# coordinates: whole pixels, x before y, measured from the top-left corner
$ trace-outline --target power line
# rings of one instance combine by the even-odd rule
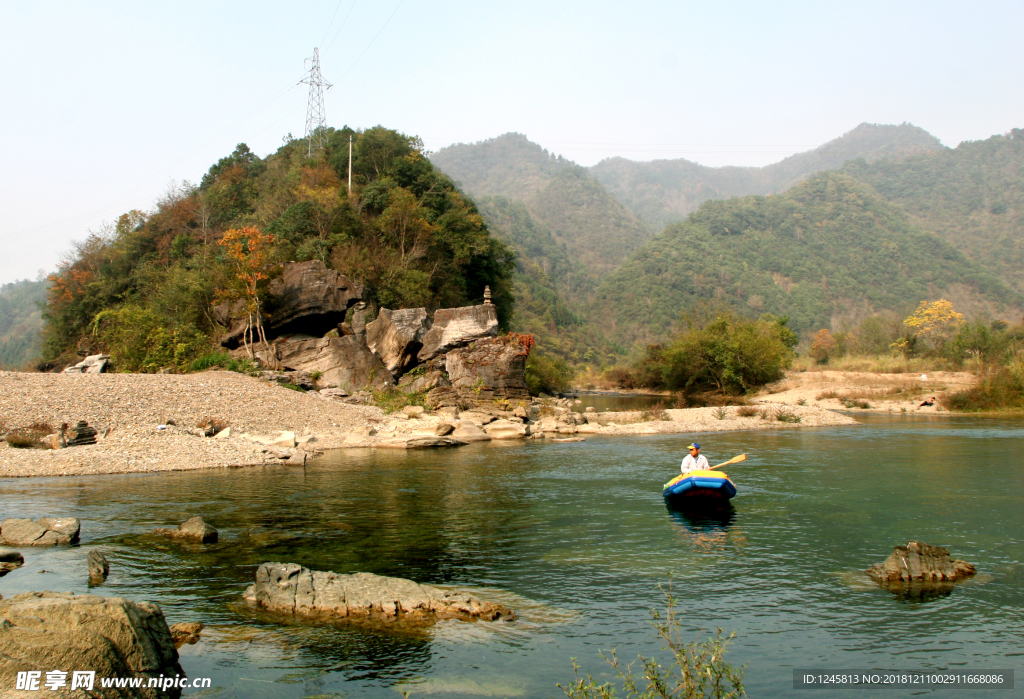
[[[350,72],[370,48],[388,25],[405,0],[400,0],[398,4],[387,20],[378,32],[364,50],[341,76],[344,77]]]
[[[326,49],[324,49],[324,53],[328,52],[341,35],[341,30],[343,30],[348,23],[348,17],[352,16],[352,11],[355,7],[355,3],[359,0],[352,0],[352,4],[348,8],[348,12],[345,16],[345,18],[341,20],[341,25],[338,29],[338,31],[334,33],[334,39],[332,39],[330,44],[328,44]]]

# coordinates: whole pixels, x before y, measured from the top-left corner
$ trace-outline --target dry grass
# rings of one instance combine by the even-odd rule
[[[831,359],[827,365],[820,365],[808,356],[802,356],[794,360],[791,370],[799,372],[830,371],[885,373],[925,373],[952,370],[947,361],[939,358],[907,358],[886,354],[881,355],[850,355]]]
[[[739,407],[736,412],[737,416],[742,417],[752,417],[757,416],[762,412],[756,407],[747,405]]]
[[[50,447],[40,442],[41,439],[55,432],[54,428],[48,423],[38,421],[25,426],[9,430],[6,434],[5,439],[8,445],[14,448],[36,448],[45,449]]]

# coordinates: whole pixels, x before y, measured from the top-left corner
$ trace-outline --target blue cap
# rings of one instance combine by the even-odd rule
[[[695,449],[699,450],[701,446],[697,443],[695,442],[690,444],[687,448],[688,449]]]

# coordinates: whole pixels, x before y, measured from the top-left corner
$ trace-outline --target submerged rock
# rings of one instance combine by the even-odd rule
[[[328,571],[312,571],[296,564],[264,563],[256,570],[256,582],[246,590],[243,599],[247,604],[266,610],[316,619],[331,620],[337,619],[429,622],[436,619],[453,618],[491,621],[516,619],[514,612],[503,605],[486,602],[466,593],[443,590],[406,579],[380,576],[368,573],[340,574]]]
[[[411,449],[464,446],[468,442],[451,436],[409,435],[380,441],[373,444],[374,447],[380,448]]]
[[[204,624],[200,622],[182,622],[170,626],[169,630],[176,648],[180,648],[183,644],[194,644],[198,642]]]
[[[217,530],[206,522],[199,516],[195,516],[180,525],[178,529],[170,529],[162,528],[155,530],[155,533],[173,538],[180,539],[197,543],[217,543],[219,534]]]
[[[94,549],[89,551],[87,558],[90,582],[96,584],[103,582],[109,574],[109,563],[103,554],[99,551]]]
[[[865,572],[880,585],[902,597],[924,599],[948,594],[952,591],[954,584],[974,576],[976,572],[975,566],[962,560],[954,560],[947,549],[911,540],[906,546],[896,546],[890,555],[883,563],[875,564]]]
[[[55,670],[67,670],[67,690],[71,685],[73,669],[94,671],[96,680],[92,691],[70,694],[66,696],[115,697],[141,697],[152,699],[180,696],[180,690],[161,691],[147,686],[149,677],[184,675],[169,629],[159,606],[146,602],[131,602],[124,599],[50,592],[28,592],[0,601],[0,685],[6,689],[15,688],[18,672],[42,672],[41,689],[47,672]],[[142,687],[127,692],[122,689],[104,689],[100,687],[99,677],[143,678]],[[24,696],[33,696],[37,692],[26,692]],[[53,694],[44,689],[40,694]]]

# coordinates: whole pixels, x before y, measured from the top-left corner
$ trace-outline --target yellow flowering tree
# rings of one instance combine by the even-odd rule
[[[942,352],[948,342],[955,337],[966,321],[963,315],[955,310],[951,302],[943,299],[930,303],[922,301],[914,313],[906,318],[903,322],[908,331],[931,343],[937,352]]]

